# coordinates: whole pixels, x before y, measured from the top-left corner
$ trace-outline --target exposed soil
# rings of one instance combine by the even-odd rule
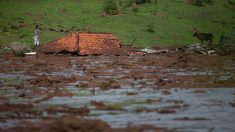
[[[79,118],[69,115],[70,116],[64,116],[60,118],[54,118],[44,119],[40,122],[35,123],[25,122],[22,125],[22,126],[10,128],[8,129],[4,129],[5,132],[31,132],[29,131],[40,132],[42,131],[47,132],[54,132],[52,131],[61,132],[71,132],[75,131],[88,132],[112,132],[137,132],[152,131],[171,132],[173,131],[163,128],[161,128],[148,125],[142,125],[137,127],[135,126],[129,126],[126,128],[112,128],[106,123],[100,120],[90,120]]]

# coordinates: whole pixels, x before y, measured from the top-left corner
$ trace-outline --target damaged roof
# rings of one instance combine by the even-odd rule
[[[105,53],[113,50],[114,49],[120,48],[120,43],[117,39],[113,34],[107,34],[109,33],[104,34],[98,33],[100,34],[90,33],[79,33],[79,50],[81,55],[88,54],[105,54]]]
[[[58,53],[62,52],[69,53],[77,53],[80,55],[88,55],[93,54],[91,55],[108,54],[112,54],[119,49],[121,48],[120,43],[116,37],[113,34],[109,33],[71,33],[70,35],[60,38],[54,41],[44,45],[40,46],[40,51],[46,53]]]
[[[78,33],[72,33],[67,36],[60,38],[54,41],[44,45],[40,46],[40,51],[46,53],[51,53],[68,52],[72,52],[70,53],[78,52],[79,47],[78,46]]]

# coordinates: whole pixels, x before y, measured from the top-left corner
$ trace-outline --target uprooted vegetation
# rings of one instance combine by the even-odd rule
[[[210,47],[216,51],[218,55],[226,56],[229,55],[235,55],[235,40],[233,39],[228,39],[223,42],[223,43],[215,45],[210,45]]]
[[[14,43],[11,43],[4,47],[0,47],[0,54],[6,54],[14,56],[18,56],[20,57],[24,56],[26,52],[28,52],[32,51],[32,49],[30,45],[25,43],[16,42],[12,42]]]
[[[206,45],[206,50],[209,52],[213,52],[217,54],[217,55],[224,56],[235,55],[235,41],[234,37],[233,37],[230,35],[221,35],[219,42],[220,43],[214,44],[210,44]]]

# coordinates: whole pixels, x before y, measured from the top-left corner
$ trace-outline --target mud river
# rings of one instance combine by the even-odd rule
[[[59,55],[57,56],[40,54],[36,56],[14,57],[0,56],[0,131],[104,131],[116,131],[120,132],[133,131],[157,131],[166,132],[170,131],[195,132],[234,132],[235,112],[235,57],[229,57],[209,56],[187,53],[176,53],[178,52],[160,55],[106,56],[69,56]]]

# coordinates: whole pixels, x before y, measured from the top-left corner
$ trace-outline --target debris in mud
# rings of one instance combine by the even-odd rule
[[[158,99],[148,99],[147,98],[146,103],[150,104],[155,103],[159,103],[163,100],[160,98]]]
[[[167,109],[174,109],[187,108],[191,105],[188,104],[175,104],[173,105],[164,107]]]
[[[161,54],[169,52],[168,49],[157,50],[145,48],[143,49],[140,50],[140,51],[145,53],[148,54]]]
[[[26,112],[31,111],[34,106],[31,104],[17,104],[3,103],[5,104],[0,104],[0,112],[7,112],[5,111],[11,112],[9,111],[14,112]]]
[[[91,101],[91,104],[97,108],[95,109],[102,110],[112,110],[123,111],[126,110],[120,107],[116,107],[111,105],[107,105],[101,102],[93,101]]]
[[[193,53],[206,54],[205,50],[204,52],[206,45],[198,44],[193,44],[195,45],[184,46],[177,48],[176,49],[176,50],[184,52],[189,52]]]
[[[172,80],[166,77],[159,78],[159,79],[155,82],[155,85],[157,85],[159,88],[168,88],[168,87],[171,87],[172,84]],[[163,93],[163,94],[167,94],[167,93]],[[169,93],[168,94],[169,94]]]
[[[88,84],[84,83],[79,84],[78,87],[82,86],[81,88],[97,87],[103,90],[114,89],[119,88],[121,87],[119,83],[116,81],[112,79],[107,79],[102,81],[97,79],[92,79]]]
[[[22,82],[14,87],[17,89],[24,89],[24,83]]]
[[[40,103],[44,101],[48,100],[54,97],[54,95],[52,94],[46,94],[46,96],[42,98],[35,100],[34,103]]]
[[[110,81],[106,82],[101,83],[101,84],[100,88],[104,90],[106,89],[113,88],[120,88],[120,84],[113,80],[108,80]]]
[[[174,104],[172,105],[164,107],[167,109],[174,109],[187,108],[191,105],[190,104],[186,104],[183,100],[176,100],[172,99],[174,100],[168,100],[165,102],[172,103]]]
[[[4,102],[2,101],[6,100],[4,101],[8,100],[8,98],[3,96],[0,96],[0,101]]]
[[[168,100],[166,101],[172,103],[177,104],[183,104],[185,102],[182,100],[177,100],[171,99],[173,100]]]
[[[27,95],[24,93],[22,93],[18,96],[21,97],[25,97]]]
[[[172,114],[176,113],[176,111],[172,109],[161,109],[156,111],[159,113],[164,114]]]
[[[138,93],[136,92],[127,92],[126,95],[131,96],[138,95]]]
[[[68,92],[67,90],[63,88],[64,89],[57,89],[59,88],[55,89],[55,91],[54,96],[61,97],[69,97],[73,96],[73,93]]]
[[[221,56],[228,55],[234,55],[234,40],[231,39],[229,40],[224,44],[222,41],[222,43],[212,44],[202,45],[204,44],[195,44],[187,46],[184,46],[176,48],[177,51],[179,51],[187,53],[192,53],[208,55],[214,56],[217,55],[223,55]]]
[[[29,52],[27,53],[24,54],[30,56],[32,55],[36,55],[38,53],[36,52]]]
[[[89,86],[90,85],[86,82],[84,83],[82,82],[77,85],[75,86],[78,88],[88,88]]]
[[[162,114],[173,114],[177,112],[175,110],[170,108],[159,109],[155,109],[149,108],[141,107],[136,109],[135,108],[135,112],[140,113],[145,112],[149,113],[147,112],[156,112]]]
[[[0,79],[0,88],[4,86],[4,84]]]
[[[191,118],[187,117],[182,117],[184,118],[174,118],[174,120],[181,121],[199,121],[210,120],[204,117],[195,117]]]
[[[198,94],[204,93],[207,93],[207,91],[203,90],[196,90],[192,92]]]
[[[161,94],[166,95],[171,95],[171,92],[166,90],[165,90],[161,92],[163,93]]]
[[[86,116],[90,113],[89,109],[86,107],[74,108],[63,105],[59,106],[51,107],[45,109],[44,111],[48,112],[50,114],[63,113],[75,115]]]
[[[58,76],[54,77],[43,75],[39,75],[37,78],[29,80],[30,84],[35,85],[41,87],[56,87],[60,86],[65,83],[74,82],[76,79],[76,77],[68,77]]]
[[[235,108],[235,100],[232,102],[230,102],[230,105]]]
[[[232,129],[234,119],[228,117],[232,117],[233,101],[228,105],[227,100],[233,100],[234,88],[235,84],[233,80],[229,81],[235,74],[234,70],[233,57],[207,56],[193,53],[169,52],[161,56],[152,55],[138,56],[85,56],[81,57],[61,56],[39,55],[37,59],[33,56],[5,58],[5,57],[0,58],[0,74],[3,87],[0,88],[0,102],[3,104],[18,104],[7,107],[0,104],[0,109],[6,107],[0,111],[0,125],[6,125],[6,120],[11,121],[15,119],[21,123],[28,119],[39,122],[34,124],[43,126],[39,120],[46,121],[45,119],[55,120],[51,117],[72,114],[78,116],[85,115],[85,118],[97,118],[108,122],[113,128],[124,127],[130,122],[137,125],[148,123],[155,125],[164,124],[169,125],[170,128],[182,128],[187,127],[194,132],[195,128],[189,127],[195,125],[193,121],[188,124],[183,121],[171,120],[180,117],[184,117],[183,113],[196,113],[189,116],[195,117],[202,115],[212,121],[216,121],[228,124],[225,128]],[[25,108],[19,105],[23,103],[32,104],[33,107]],[[205,120],[205,128],[211,127],[211,122]],[[215,79],[223,80],[225,83],[215,83]],[[224,128],[223,124],[214,130],[220,131],[220,128]],[[83,106],[90,106],[85,109],[79,111]],[[156,121],[156,115],[162,116],[157,118],[162,120]],[[219,119],[213,116],[216,114],[222,118]],[[13,124],[9,127],[14,127],[21,124]],[[223,113],[217,112],[222,109],[226,112]],[[189,121],[199,119],[189,118]],[[205,88],[203,89],[190,89],[192,88]],[[61,121],[62,118],[55,118]],[[213,88],[213,90],[207,89],[208,88]],[[125,117],[128,113],[128,118]],[[31,127],[30,125],[24,127]],[[185,122],[188,122],[186,118]],[[190,59],[187,61],[183,60]]]

